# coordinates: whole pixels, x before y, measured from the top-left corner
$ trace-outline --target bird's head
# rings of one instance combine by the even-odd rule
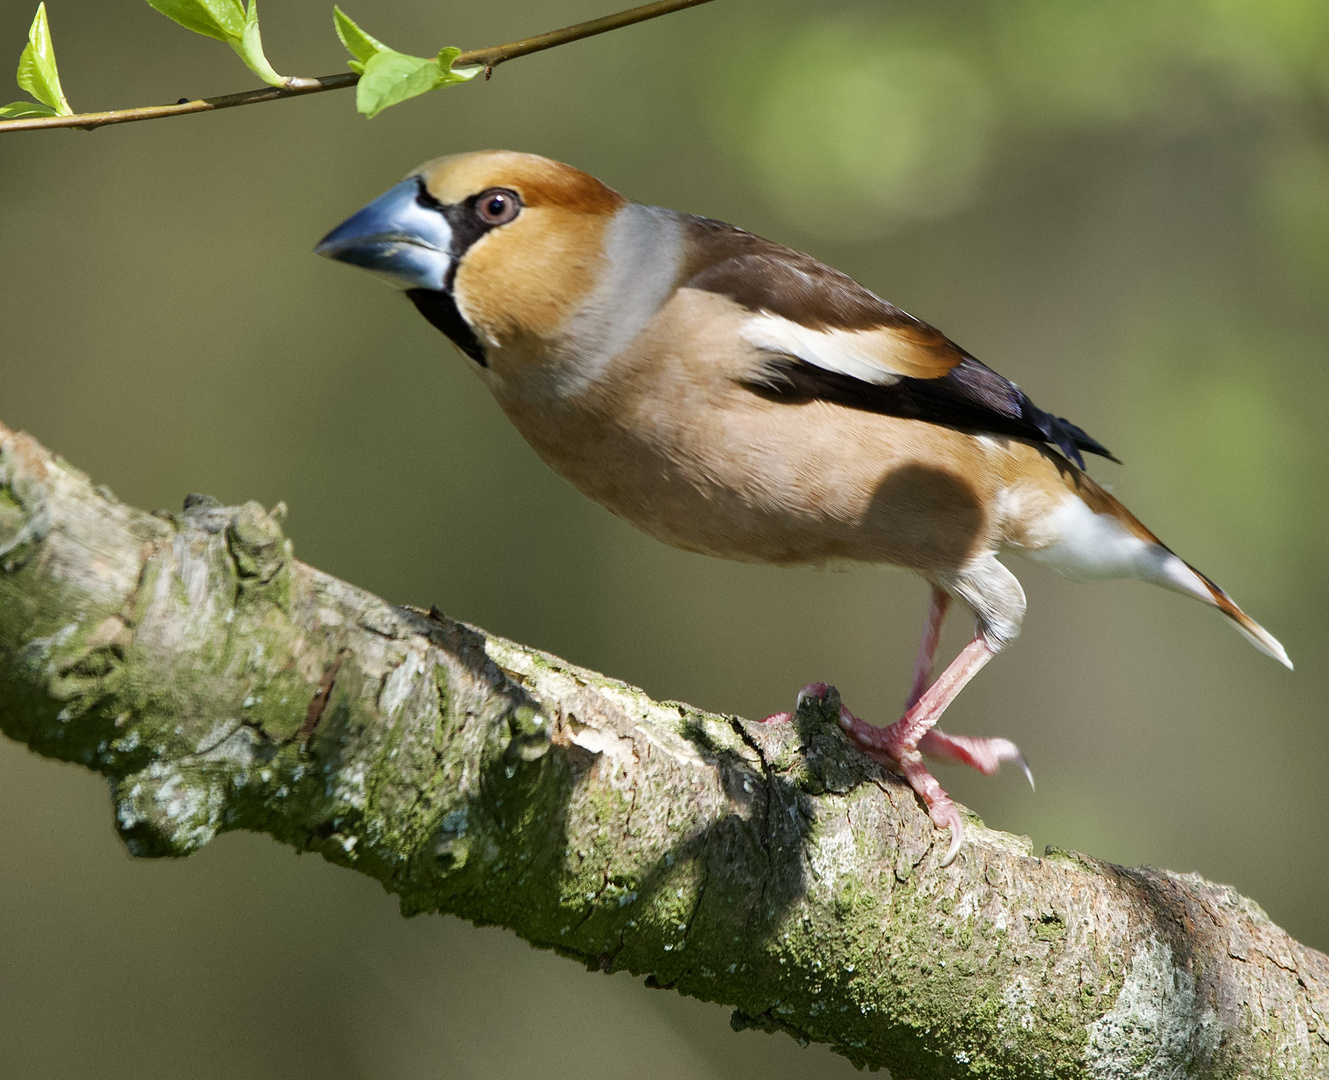
[[[490,350],[529,341],[532,345],[551,339],[595,286],[603,258],[605,229],[626,200],[596,179],[569,166],[535,155],[503,151],[484,151],[448,156],[426,163],[329,233],[315,249],[320,254],[367,269],[405,290],[420,311],[473,360],[485,367]]]

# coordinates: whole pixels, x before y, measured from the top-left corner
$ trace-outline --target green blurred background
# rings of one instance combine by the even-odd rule
[[[319,236],[423,159],[458,150],[507,146],[571,161],[636,199],[716,216],[816,254],[931,323],[1113,448],[1128,465],[1092,468],[1177,550],[1217,579],[1289,648],[1295,675],[1256,653],[1202,606],[1127,582],[1084,587],[1017,563],[1031,602],[1023,636],[947,714],[949,731],[1010,735],[1028,752],[1040,786],[946,769],[942,781],[993,826],[1116,861],[1191,870],[1239,887],[1303,942],[1329,949],[1329,736],[1326,732],[1326,335],[1329,319],[1329,7],[1320,0],[973,0],[877,3],[720,0],[714,5],[505,65],[491,80],[429,95],[365,122],[347,93],[99,131],[13,134],[0,138],[0,418],[27,430],[137,506],[177,508],[186,491],[287,503],[299,557],[396,601],[428,605],[672,697],[754,718],[787,706],[805,681],[832,680],[858,713],[883,723],[898,716],[926,603],[926,586],[903,572],[772,571],[665,550],[589,503],[541,465],[447,344],[396,292],[310,253]],[[115,836],[103,780],[0,744],[0,1054],[6,1075],[33,1077],[504,1077],[848,1077],[848,1063],[780,1036],[729,1033],[726,1010],[584,971],[501,932],[434,916],[406,921],[376,884],[251,835],[227,835],[184,862],[131,861]],[[244,89],[255,81],[226,47],[179,29],[138,0],[50,0],[50,17],[65,87],[77,109],[129,106]],[[406,52],[492,44],[608,12],[610,0],[350,3],[368,31]],[[264,41],[278,71],[315,75],[343,69],[326,0],[264,0]],[[31,0],[6,0],[0,13],[0,55],[16,60],[32,17]],[[955,618],[943,650],[958,648],[969,628]]]

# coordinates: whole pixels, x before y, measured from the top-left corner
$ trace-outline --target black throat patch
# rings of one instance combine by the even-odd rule
[[[423,288],[409,289],[406,293],[418,310],[432,325],[443,333],[464,353],[482,367],[488,367],[487,360],[483,347],[470,326],[461,316],[450,291],[441,291]]]

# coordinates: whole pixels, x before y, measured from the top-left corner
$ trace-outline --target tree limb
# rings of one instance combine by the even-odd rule
[[[360,74],[345,72],[321,77],[290,77],[283,86],[271,86],[205,99],[182,100],[178,103],[107,111],[0,121],[0,133],[51,128],[75,128],[91,130],[108,125],[193,114],[353,87],[359,82]],[[502,44],[463,52],[453,61],[453,68],[484,66],[486,79],[493,68],[506,61],[628,26],[710,1],[706,0],[655,0],[644,5],[563,28]]]
[[[780,1029],[901,1077],[1323,1077],[1329,1074],[1329,958],[1290,939],[1251,901],[1193,875],[1120,867],[1064,850],[1033,857],[1027,840],[991,831],[971,817],[957,862],[938,869],[945,846],[905,783],[850,750],[836,724],[837,700],[807,702],[791,724],[755,724],[649,698],[639,690],[433,613],[396,607],[294,560],[276,511],[191,496],[183,513],[152,516],[128,507],[28,437],[0,426],[0,729],[44,755],[79,762],[110,777],[118,829],[135,856],[185,856],[225,829],[254,829],[374,877],[399,896],[404,914],[436,910],[509,927],[531,942],[603,969],[647,973],[651,983],[736,1007],[734,1026]]]

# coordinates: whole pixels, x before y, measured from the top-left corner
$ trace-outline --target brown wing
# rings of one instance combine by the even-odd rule
[[[976,431],[1050,443],[1082,468],[1081,450],[1112,458],[1109,451],[1074,424],[1041,410],[1015,385],[984,365],[936,329],[887,302],[846,275],[809,256],[707,218],[689,218],[692,259],[684,269],[680,286],[721,294],[754,314],[744,334],[768,358],[747,382],[757,392],[791,400],[826,399],[850,407]]]
[[[845,274],[808,255],[711,219],[688,217],[693,258],[683,271],[681,285],[727,296],[748,310],[773,314],[812,331],[842,331],[861,336],[863,351],[878,353],[888,374],[925,378],[943,377],[967,355],[939,331],[881,298]]]

